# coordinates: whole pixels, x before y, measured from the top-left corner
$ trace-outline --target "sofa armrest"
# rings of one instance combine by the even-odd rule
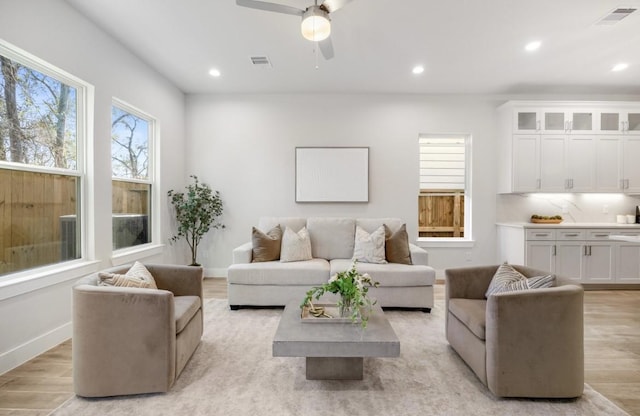
[[[233,255],[233,264],[247,264],[252,262],[252,242],[248,242],[240,246],[235,248],[232,253]]]
[[[410,255],[412,264],[417,265],[428,265],[428,254],[426,250],[414,244],[409,243]]]
[[[496,294],[488,298],[486,314],[486,357],[487,380],[490,390],[500,397],[516,396],[522,392],[532,380],[542,380],[535,395],[528,391],[528,397],[576,397],[582,394],[584,379],[583,289],[575,284],[556,287]],[[525,381],[521,374],[528,374]]]
[[[175,324],[173,294],[164,290],[95,286],[83,284],[73,287],[73,377],[76,394],[87,397],[129,394],[138,392],[167,391],[175,379]],[[145,369],[144,374],[138,372],[141,367]]]
[[[167,290],[171,292],[176,296],[199,296],[202,301],[203,295],[203,267],[176,265],[154,264],[144,264],[153,276],[159,289]]]
[[[481,299],[485,299],[485,294],[494,275],[499,266],[491,265],[493,266],[479,266],[448,269],[445,270],[445,279],[446,283],[445,292],[445,299],[456,298]]]

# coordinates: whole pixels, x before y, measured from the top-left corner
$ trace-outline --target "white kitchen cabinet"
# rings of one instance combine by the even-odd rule
[[[556,228],[525,227],[499,225],[498,235],[499,241],[499,260],[519,263],[541,270],[548,271],[564,278],[585,284],[609,284],[640,283],[640,244],[609,240],[611,234],[632,235],[640,235],[639,227],[619,228],[577,228],[560,226]],[[524,253],[518,251],[524,249]]]
[[[640,194],[640,164],[635,160],[640,152],[640,102],[591,102],[511,101],[499,108],[500,122],[499,171],[498,191],[502,193],[525,192],[622,192]]]

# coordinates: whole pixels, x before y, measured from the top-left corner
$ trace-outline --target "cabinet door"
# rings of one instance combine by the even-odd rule
[[[621,116],[624,130],[626,134],[636,135],[640,135],[640,110],[636,110],[632,111],[625,111]]]
[[[562,110],[554,109],[544,109],[540,116],[542,119],[542,129],[544,133],[566,133],[569,128],[569,113]]]
[[[574,110],[569,112],[568,118],[569,120],[568,125],[568,129],[572,134],[581,133],[592,133],[595,131],[594,126],[594,114],[592,111],[584,110]]]
[[[532,109],[524,108],[514,112],[514,120],[513,131],[516,133],[521,133],[525,134],[532,133],[536,133],[542,130],[541,112],[536,109]]]
[[[617,251],[617,260],[616,281],[623,283],[640,283],[640,244],[623,242],[618,244]]]
[[[556,241],[555,272],[556,274],[562,277],[578,281],[581,280],[583,273],[583,257],[584,243],[580,241]]]
[[[595,187],[595,136],[591,135],[574,135],[568,137],[567,160],[567,173],[568,189],[572,192],[586,192],[593,191]]]
[[[638,137],[624,137],[623,142],[623,152],[622,156],[623,162],[623,178],[625,182],[624,192],[640,193],[640,136]]]
[[[539,151],[540,135],[515,135],[513,145],[514,150],[513,159],[513,192],[531,192],[539,190],[539,171],[540,167],[539,162]]]
[[[603,136],[597,137],[596,142],[595,163],[596,169],[595,190],[601,192],[622,192],[622,169],[621,156],[622,136],[610,135],[612,136]]]
[[[615,276],[615,256],[614,249],[617,244],[608,242],[586,242],[584,260],[584,266],[582,280],[583,283],[613,283]]]
[[[540,191],[562,192],[566,190],[566,186],[565,159],[566,159],[565,140],[565,135],[542,135],[540,145]]]
[[[526,244],[526,254],[525,265],[529,267],[543,271],[548,271],[551,273],[555,272],[555,245],[553,241],[528,241]]]
[[[624,131],[625,125],[622,119],[622,114],[617,111],[607,110],[605,111],[601,111],[598,116],[599,118],[599,126],[598,131],[601,133],[620,133]]]

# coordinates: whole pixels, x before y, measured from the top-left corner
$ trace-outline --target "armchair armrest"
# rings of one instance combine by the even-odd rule
[[[175,327],[173,295],[170,291],[116,287],[103,287],[86,284],[81,284],[73,287],[73,344],[74,380],[75,390],[78,395],[87,397],[111,395],[129,394],[137,392],[167,391],[175,378]],[[136,374],[139,368],[151,369],[142,374]]]
[[[202,301],[203,295],[203,271],[202,267],[176,265],[154,264],[144,264],[153,276],[159,289],[167,290],[171,292],[176,296],[199,296]]]
[[[536,397],[576,397],[582,394],[584,381],[583,289],[575,284],[550,288],[497,294],[489,297],[486,312],[486,362],[488,387],[498,396],[518,396],[532,380],[540,380]],[[526,381],[520,376],[527,373]],[[528,397],[535,397],[529,392]]]
[[[236,248],[232,251],[233,257],[233,264],[247,264],[252,262],[252,242],[248,242]]]
[[[491,266],[479,266],[448,269],[445,270],[445,279],[446,283],[445,292],[445,299],[456,298],[479,299],[484,299],[486,291],[494,275],[498,268],[495,264]]]
[[[414,244],[409,243],[410,255],[412,264],[417,265],[428,265],[428,255],[427,251],[420,247]]]

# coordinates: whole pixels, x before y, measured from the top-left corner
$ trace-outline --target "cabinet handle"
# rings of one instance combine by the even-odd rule
[[[622,130],[627,131],[629,130],[629,123],[628,121],[624,121],[624,129]]]
[[[624,188],[622,189],[628,189],[629,187],[629,179],[624,179]]]
[[[570,185],[573,190],[574,184],[574,180],[573,179],[569,180],[571,181],[570,184]]]
[[[586,256],[588,255],[588,249],[586,245],[584,246],[583,247],[583,255]]]
[[[547,233],[536,233],[535,236],[538,237],[547,237],[550,235]]]
[[[541,187],[541,179],[537,179],[536,182],[536,189],[540,189]]]
[[[537,126],[536,130],[539,131],[541,130],[541,121],[539,120],[536,121],[536,126]]]
[[[608,234],[594,234],[595,237],[607,237],[610,235]]]
[[[591,248],[592,250],[592,246],[589,245],[588,248],[588,255],[590,256],[592,255]]]
[[[556,245],[553,245],[552,248],[552,256],[556,256],[557,250]]]
[[[571,234],[565,234],[565,236],[570,237],[576,237],[580,235],[577,233],[573,233]]]
[[[624,189],[624,179],[620,179],[620,189]]]

